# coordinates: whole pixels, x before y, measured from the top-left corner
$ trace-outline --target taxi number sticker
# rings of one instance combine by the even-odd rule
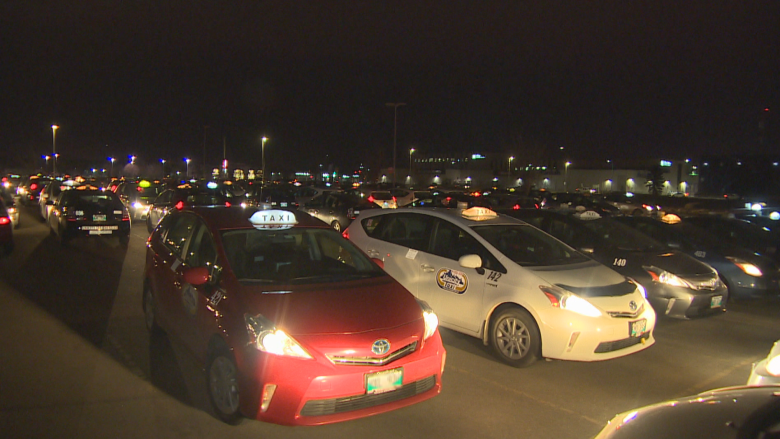
[[[365,375],[366,383],[366,392],[369,394],[378,394],[392,391],[397,389],[403,385],[403,368],[398,368],[390,370],[372,373]]]
[[[468,287],[468,279],[465,273],[459,271],[446,268],[442,268],[437,272],[436,279],[439,288],[459,294],[464,294]]]
[[[633,322],[629,322],[629,332],[631,337],[636,337],[642,334],[646,331],[646,326],[647,322],[646,319],[641,319]]]
[[[721,306],[722,302],[722,296],[713,296],[711,300],[711,308],[717,308]]]
[[[418,253],[418,251],[413,249],[409,249],[407,252],[406,257],[408,259],[414,260],[416,257]]]

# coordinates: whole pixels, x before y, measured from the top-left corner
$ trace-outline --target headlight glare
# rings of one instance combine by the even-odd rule
[[[417,300],[422,310],[424,322],[425,324],[424,339],[430,338],[435,332],[438,326],[438,317],[432,309],[426,302],[422,300]]]
[[[258,350],[274,355],[295,357],[296,358],[312,359],[313,357],[290,336],[286,334],[283,330],[275,328],[272,322],[261,315],[251,316],[245,314],[245,322],[251,341]]]
[[[590,317],[598,317],[602,315],[601,311],[588,301],[562,288],[555,286],[550,286],[540,285],[540,288],[550,301],[552,306],[570,311]]]
[[[757,277],[761,277],[763,274],[761,270],[757,266],[753,264],[738,258],[732,257],[727,256],[726,258],[733,263],[742,270],[742,271],[751,276]]]
[[[766,364],[766,369],[768,373],[774,376],[780,377],[780,355],[769,358]]]

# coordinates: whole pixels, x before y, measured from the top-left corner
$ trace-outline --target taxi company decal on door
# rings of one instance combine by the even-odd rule
[[[468,284],[468,278],[463,272],[446,268],[441,268],[437,273],[436,280],[439,287],[445,290],[459,294],[463,294],[467,290]]]

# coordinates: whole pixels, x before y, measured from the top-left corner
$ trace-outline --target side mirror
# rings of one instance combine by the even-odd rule
[[[460,257],[458,262],[462,267],[467,268],[474,268],[476,269],[482,267],[482,261],[480,256],[475,254],[468,254]]]
[[[205,284],[209,279],[209,270],[205,267],[194,267],[185,270],[183,274],[184,281],[192,285],[196,286]]]

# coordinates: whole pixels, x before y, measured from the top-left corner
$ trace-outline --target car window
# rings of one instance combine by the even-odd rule
[[[433,224],[433,217],[427,215],[415,214],[390,214],[378,216],[379,223],[374,226],[374,218],[368,218],[363,221],[364,227],[370,237],[417,250],[428,252],[429,237],[431,236]]]
[[[490,252],[475,238],[464,229],[448,221],[441,219],[435,219],[434,231],[429,253],[456,261],[460,259],[463,255],[474,254],[479,255],[482,260],[482,267],[485,268],[506,273],[506,270]]]
[[[191,267],[207,267],[212,278],[218,269],[216,247],[213,239],[206,225],[199,221],[192,236],[192,241],[187,247],[187,255],[184,261]]]
[[[588,261],[589,259],[585,256],[538,229],[527,225],[491,225],[489,226],[476,226],[472,228],[474,231],[512,261],[522,266],[544,266],[563,265]]]
[[[171,224],[164,234],[163,244],[167,247],[174,253],[181,256],[187,241],[196,225],[196,217],[188,214],[183,214],[170,219],[167,224]]]
[[[261,230],[251,229],[226,230],[222,232],[222,240],[229,265],[241,283],[323,283],[382,276],[383,272],[349,241],[345,239],[338,233],[329,229],[318,229],[295,228],[284,230]]]

